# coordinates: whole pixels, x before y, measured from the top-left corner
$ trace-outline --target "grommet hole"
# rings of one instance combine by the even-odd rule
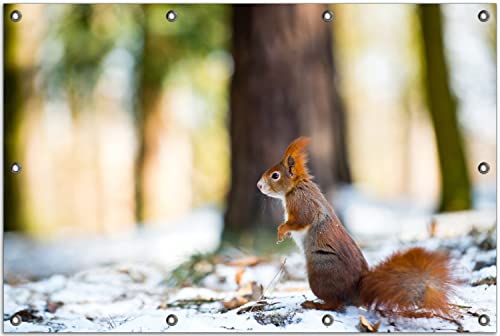
[[[22,168],[22,166],[18,163],[14,162],[10,167],[10,171],[15,174],[17,174],[21,172]]]
[[[485,326],[489,324],[490,320],[489,316],[485,314],[483,314],[478,317],[478,322],[481,326]]]
[[[334,16],[333,14],[334,13],[329,10],[325,10],[327,11],[324,11],[322,15],[322,19],[326,22],[330,22],[332,21]]]
[[[19,22],[21,20],[22,16],[21,12],[17,10],[13,10],[10,14],[10,17],[11,21],[15,22]]]
[[[10,322],[13,326],[17,326],[21,324],[22,323],[22,319],[20,315],[16,314],[14,315],[10,318]]]
[[[490,16],[489,12],[486,10],[481,10],[478,14],[478,19],[482,22],[487,22],[489,20]]]
[[[478,166],[477,168],[479,172],[479,173],[483,174],[487,174],[490,170],[490,165],[486,162],[481,162]]]
[[[168,315],[166,319],[166,323],[170,326],[175,326],[177,324],[178,320],[177,316],[175,314],[172,314]]]
[[[166,14],[166,18],[169,22],[173,22],[176,21],[178,16],[176,12],[172,10],[169,10]]]
[[[334,319],[332,315],[328,314],[325,314],[322,318],[322,323],[326,326],[330,326],[334,323]]]

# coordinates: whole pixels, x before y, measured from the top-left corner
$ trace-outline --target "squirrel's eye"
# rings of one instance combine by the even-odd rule
[[[274,180],[278,180],[280,178],[280,174],[278,172],[274,172],[271,176],[272,179]]]

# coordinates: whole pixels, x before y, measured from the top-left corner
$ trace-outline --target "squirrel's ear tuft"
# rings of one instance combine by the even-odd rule
[[[289,176],[308,176],[308,172],[306,164],[308,159],[308,155],[305,149],[310,143],[310,139],[306,137],[299,137],[290,144],[286,150],[282,162],[287,169]]]

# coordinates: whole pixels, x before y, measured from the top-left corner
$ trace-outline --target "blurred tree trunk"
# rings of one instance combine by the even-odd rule
[[[17,162],[23,166],[22,157],[23,153],[22,148],[22,138],[20,133],[22,124],[25,98],[29,96],[30,86],[32,82],[33,73],[34,69],[23,67],[18,64],[18,43],[21,39],[19,38],[18,29],[20,23],[15,23],[10,20],[10,14],[17,6],[10,4],[5,6],[4,25],[4,109],[4,167],[3,171],[4,191],[4,231],[21,230],[25,229],[24,217],[21,204],[23,204],[21,179],[23,178],[23,171],[19,174],[14,174],[10,172],[10,167],[12,163]]]
[[[419,6],[419,16],[423,41],[423,64],[427,102],[428,108],[430,112],[436,138],[439,159],[441,180],[441,198],[439,211],[453,211],[471,208],[471,188],[464,151],[462,139],[457,118],[457,102],[450,89],[447,63],[445,59],[443,38],[442,17],[439,5],[427,4]]]
[[[331,25],[322,20],[322,13],[329,8],[325,5],[234,5],[232,25],[232,51],[235,63],[235,68],[230,90],[231,182],[223,239],[228,240],[246,236],[247,232],[265,228],[273,230],[282,218],[281,206],[275,208],[270,215],[262,206],[270,201],[256,189],[257,180],[266,169],[280,160],[289,142],[301,135],[312,136],[310,166],[313,174],[323,190],[327,191],[339,182],[350,182],[350,177],[344,139],[346,138],[344,120],[344,113],[338,94],[335,80]]]
[[[138,147],[135,170],[135,188],[136,218],[138,223],[142,223],[146,218],[147,214],[145,210],[146,198],[146,180],[145,175],[146,171],[146,167],[150,159],[158,150],[160,134],[157,133],[161,128],[159,124],[161,117],[161,111],[159,106],[161,98],[161,89],[164,76],[166,72],[168,58],[161,49],[165,44],[164,37],[158,36],[152,30],[150,26],[149,19],[153,5],[142,5],[143,11],[143,49],[137,62],[139,65],[138,74],[139,78],[138,83],[137,129]]]

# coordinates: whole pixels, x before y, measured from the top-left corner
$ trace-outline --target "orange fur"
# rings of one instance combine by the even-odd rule
[[[395,253],[385,261],[375,267],[363,276],[360,285],[360,297],[362,303],[377,310],[382,311],[389,315],[403,315],[407,316],[416,310],[421,309],[427,312],[448,315],[450,314],[449,296],[452,294],[454,285],[458,284],[458,280],[453,277],[452,270],[448,256],[443,253],[428,251],[422,248],[417,247]]]
[[[311,140],[307,137],[299,137],[292,142],[287,148],[283,157],[282,162],[286,167],[290,167],[290,158],[294,159],[293,160],[293,173],[295,176],[295,180],[301,178],[305,178],[309,177],[309,172],[307,167],[308,155],[305,149],[309,144]]]

